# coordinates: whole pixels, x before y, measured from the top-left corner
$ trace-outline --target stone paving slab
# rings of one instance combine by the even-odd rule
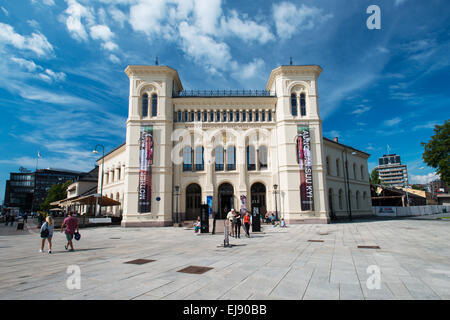
[[[24,232],[0,224],[0,299],[111,299],[115,300],[130,299],[238,299],[338,299],[345,300],[382,299],[450,299],[450,222],[429,218],[425,219],[364,220],[328,225],[290,225],[284,229],[263,225],[263,232],[251,238],[229,239],[235,246],[228,248],[220,247],[223,242],[223,235],[198,235],[189,230],[177,228],[138,228],[100,227],[81,230],[82,240],[75,243],[76,252],[67,252],[64,248],[65,236],[57,231],[54,235],[52,254],[38,252],[40,240],[38,231],[31,220]],[[81,272],[81,289],[68,290],[66,282],[69,276],[67,268],[74,265],[79,267]],[[381,289],[368,289],[366,282],[371,275],[368,271],[368,266],[377,266],[380,271]],[[203,274],[186,274],[177,271],[190,265],[214,268]],[[136,259],[151,259],[156,261],[140,265],[124,263]],[[381,249],[359,249],[357,245],[378,245]],[[311,242],[307,240],[323,240],[323,242]]]

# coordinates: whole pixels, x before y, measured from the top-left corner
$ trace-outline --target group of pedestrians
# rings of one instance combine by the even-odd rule
[[[231,209],[228,213],[226,218],[226,222],[229,228],[229,235],[236,238],[240,238],[240,231],[242,224],[242,219],[243,221],[244,228],[246,236],[246,237],[250,238],[250,217],[249,212],[245,210],[245,214],[241,218],[241,212],[237,211],[234,210],[236,209]]]
[[[60,232],[65,232],[67,242],[64,248],[69,251],[74,251],[73,240],[74,236],[79,239],[79,227],[77,218],[73,214],[71,211],[68,215],[64,220],[61,226]],[[40,231],[41,243],[41,247],[39,252],[44,252],[45,240],[47,240],[48,244],[48,252],[50,255],[52,248],[52,242],[54,227],[54,222],[52,216],[47,216],[44,223],[42,225]]]

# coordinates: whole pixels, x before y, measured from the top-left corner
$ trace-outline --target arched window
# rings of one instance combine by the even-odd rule
[[[207,111],[204,111],[203,114],[203,122],[207,122]]]
[[[339,159],[336,159],[336,175],[339,176],[340,176],[340,164]]]
[[[255,122],[258,122],[259,120],[259,112],[260,111],[256,110],[255,115]]]
[[[253,112],[250,110],[248,113],[248,121],[251,122],[253,121]]]
[[[216,122],[220,122],[220,111],[216,111]]]
[[[184,111],[184,122],[188,122],[188,111]]]
[[[342,210],[343,208],[343,193],[342,189],[339,189],[339,209]]]
[[[354,179],[356,180],[357,179],[356,170],[356,165],[354,162],[353,167],[353,171]]]
[[[267,169],[267,147],[265,146],[260,146],[259,149],[259,168],[262,169]]]
[[[360,197],[359,191],[356,191],[356,209],[359,209],[360,207],[360,202],[359,195]]]
[[[261,114],[261,121],[264,122],[266,121],[266,112],[264,109]]]
[[[297,116],[297,97],[295,93],[292,93],[291,96],[291,112],[293,116]]]
[[[327,173],[328,175],[332,174],[330,172],[330,167],[329,158],[327,155],[326,160],[326,167]]]
[[[197,111],[197,121],[200,122],[201,120],[201,112],[199,111]]]
[[[190,122],[194,122],[195,114],[194,116],[194,111],[191,111],[190,114]]]
[[[148,97],[147,93],[144,93],[142,97],[142,117],[147,117],[148,115]]]
[[[246,120],[246,111],[243,111],[242,114],[242,121],[245,122]]]
[[[239,122],[240,111],[236,111],[235,121],[238,122]]]
[[[182,122],[182,112],[180,111],[178,111],[178,122]]]
[[[300,95],[300,108],[301,116],[306,116],[306,103],[305,94],[303,93],[301,94]]]
[[[250,171],[256,170],[255,152],[255,148],[253,145],[249,145],[248,147],[247,145],[247,169]]]
[[[227,149],[227,170],[235,170],[236,168],[236,150],[234,146],[228,146]]]
[[[361,174],[361,180],[364,180],[364,167],[362,164],[360,168]]]
[[[223,111],[223,122],[226,122],[227,120],[227,112],[225,111]]]
[[[367,195],[365,191],[363,193],[363,205],[364,207],[367,206],[366,201]]]
[[[196,147],[195,158],[195,165],[196,171],[203,171],[204,169],[204,149],[202,146],[198,146]]]
[[[210,122],[214,122],[214,111],[210,111]]]
[[[192,150],[190,146],[186,146],[183,150],[183,171],[192,171]]]
[[[152,97],[152,117],[158,116],[157,115],[157,94],[153,94]]]
[[[233,122],[233,111],[229,111],[229,121],[232,122]]]
[[[269,110],[268,113],[268,121],[272,121],[272,111]]]
[[[215,170],[218,171],[223,171],[224,169],[224,156],[223,147],[221,146],[217,146],[215,149]]]

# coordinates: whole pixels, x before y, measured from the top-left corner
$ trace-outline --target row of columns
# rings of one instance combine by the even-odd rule
[[[243,117],[245,113],[245,122],[273,122],[275,113],[273,110],[262,110],[258,109],[244,110],[220,109],[211,110],[211,109],[206,110],[206,109],[186,109],[182,110],[175,111],[174,117],[174,121],[176,122],[244,122]],[[211,112],[213,112],[213,121],[211,121]],[[217,112],[219,112],[219,121],[217,121]],[[191,113],[195,114],[192,121]],[[181,121],[178,115],[181,111]],[[205,121],[204,116],[205,111],[206,113],[206,121]],[[187,119],[184,117],[187,111]],[[251,114],[251,121],[250,118],[250,112]],[[231,116],[233,119],[231,121]],[[239,120],[235,120],[239,118]]]
[[[103,183],[106,184],[112,183],[118,181],[123,180],[125,176],[125,164],[121,164],[117,165],[112,167],[113,168],[104,169],[104,178]]]

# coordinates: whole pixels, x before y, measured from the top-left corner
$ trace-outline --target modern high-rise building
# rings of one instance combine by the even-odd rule
[[[40,205],[45,199],[48,191],[53,184],[62,183],[69,180],[74,180],[83,173],[80,172],[62,169],[56,169],[49,168],[45,169],[39,169],[34,172],[28,172],[10,173],[10,179],[6,181],[4,206],[9,207],[19,207],[23,212],[40,210]]]
[[[383,183],[396,187],[403,187],[408,184],[407,164],[402,166],[400,156],[396,154],[383,155],[383,156],[379,158],[379,165],[375,169],[378,171],[380,179]]]

